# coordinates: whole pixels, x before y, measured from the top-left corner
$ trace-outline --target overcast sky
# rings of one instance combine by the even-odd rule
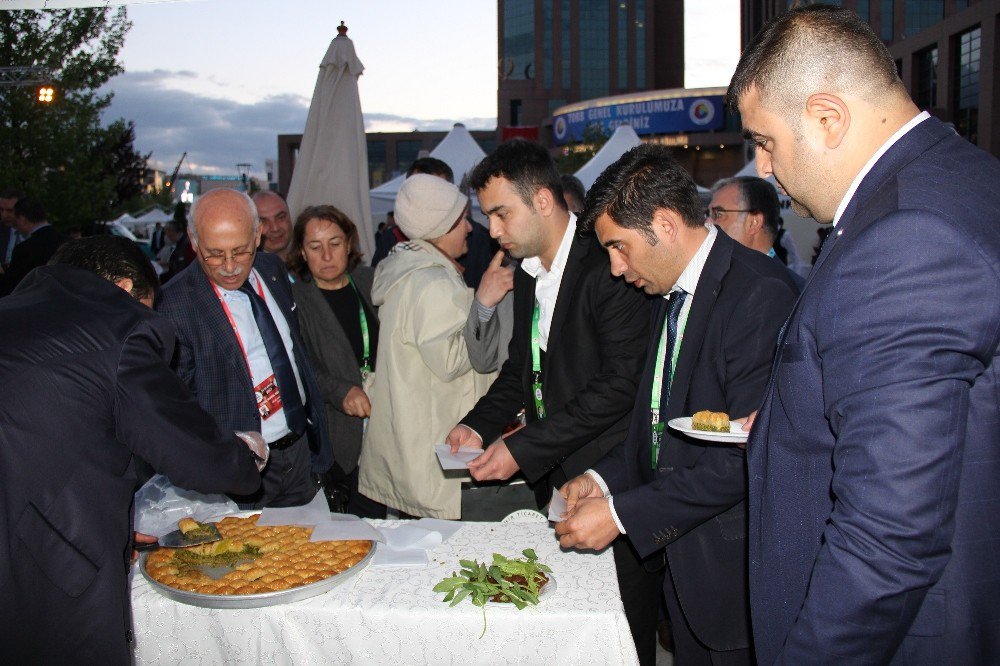
[[[361,102],[368,131],[448,130],[454,122],[464,122],[469,129],[494,129],[496,124],[497,3],[493,0],[335,0],[194,0],[128,6],[132,27],[121,55],[126,72],[109,82],[116,95],[107,118],[125,117],[136,122],[138,150],[152,153],[151,165],[171,171],[185,149],[190,154],[183,170],[204,173],[232,174],[238,161],[253,163],[255,175],[264,175],[264,161],[277,155],[277,134],[302,132],[321,60],[343,19],[366,71],[360,80]],[[739,0],[686,0],[686,87],[726,85],[739,56]]]

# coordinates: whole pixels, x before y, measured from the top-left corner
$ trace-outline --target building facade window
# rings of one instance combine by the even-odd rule
[[[978,26],[957,36],[955,47],[955,71],[954,104],[955,112],[954,123],[957,132],[974,144],[978,142],[979,79],[981,44],[981,27]]]
[[[938,49],[936,45],[918,52],[914,57],[916,73],[915,90],[915,101],[920,109],[929,109],[937,105],[937,75]]]
[[[894,36],[894,0],[881,0],[880,23],[880,36],[882,40],[888,42],[893,40]]]
[[[503,58],[501,66],[503,78],[521,80],[534,78],[534,0],[505,0],[503,4],[504,20]]]
[[[608,95],[610,91],[610,29],[609,3],[605,0],[579,0],[580,27],[579,32],[580,54],[579,60],[580,68],[580,99],[591,99]]]
[[[917,34],[926,28],[941,21],[944,15],[944,0],[905,0],[905,11],[904,30],[907,37]]]
[[[628,72],[629,68],[628,49],[629,34],[628,25],[628,3],[619,0],[616,7],[617,27],[616,25],[617,49],[617,78],[616,85],[619,90],[628,88]]]
[[[422,146],[422,140],[401,140],[396,142],[396,160],[397,168],[400,172],[407,170],[412,163],[417,159]]]
[[[561,4],[560,19],[561,43],[561,50],[562,60],[561,65],[562,87],[565,91],[571,88],[571,12],[570,0],[562,0]]]
[[[387,146],[385,140],[368,140],[367,144],[369,175],[369,179],[372,187],[379,185],[388,180],[387,173]]]
[[[866,22],[870,22],[870,4],[869,0],[858,0],[856,6],[856,12],[862,20]]]
[[[553,60],[553,40],[554,36],[553,19],[553,0],[542,0],[543,31],[542,75],[543,81],[543,85],[546,89],[550,89],[553,84],[553,69],[554,65]]]
[[[641,90],[646,88],[646,6],[645,0],[635,0],[635,66],[636,88]]]

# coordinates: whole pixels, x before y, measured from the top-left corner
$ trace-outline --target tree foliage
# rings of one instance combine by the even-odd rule
[[[17,186],[43,202],[52,222],[67,226],[107,219],[117,206],[141,192],[147,156],[139,155],[134,148],[135,131],[133,123],[120,119],[105,125],[101,115],[110,105],[112,94],[98,90],[123,69],[117,58],[130,26],[124,8],[115,10],[97,9],[4,12],[4,20],[0,25],[0,62],[7,66],[44,66],[51,69],[55,98],[49,105],[37,102],[35,86],[0,89],[0,186]]]

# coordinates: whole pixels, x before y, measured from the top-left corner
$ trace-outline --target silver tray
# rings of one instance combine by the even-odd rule
[[[236,595],[219,595],[198,593],[177,589],[154,580],[146,570],[146,563],[149,553],[142,553],[139,562],[139,569],[152,588],[162,595],[177,602],[205,608],[238,609],[256,608],[295,602],[323,594],[353,578],[365,570],[376,552],[378,542],[372,542],[372,547],[367,555],[359,562],[347,570],[317,582],[287,590],[263,593]],[[260,512],[242,512],[230,515],[237,517],[247,517]],[[215,522],[227,516],[212,520]]]

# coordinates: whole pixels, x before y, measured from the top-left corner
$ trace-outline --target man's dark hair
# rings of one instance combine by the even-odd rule
[[[695,184],[690,175],[671,157],[669,148],[655,144],[644,144],[630,149],[599,176],[587,194],[585,208],[577,226],[582,231],[593,231],[597,218],[606,213],[619,227],[635,230],[643,234],[652,246],[657,243],[652,228],[653,213],[660,208],[677,212],[688,227],[696,228],[704,225],[704,209]]]
[[[740,199],[740,208],[752,212],[763,214],[765,229],[772,239],[776,239],[782,226],[782,222],[780,214],[780,202],[775,188],[765,180],[754,176],[739,176],[720,180],[713,188],[713,193],[731,185],[738,188]]]
[[[0,191],[0,199],[11,199],[20,200],[26,196],[25,192],[21,190],[13,188],[6,188],[1,190]]]
[[[798,119],[806,99],[823,87],[851,91],[873,103],[883,99],[887,92],[903,90],[892,56],[873,30],[850,9],[818,4],[797,8],[775,17],[760,30],[742,54],[728,89],[726,103],[732,111],[737,112],[739,100],[753,87],[757,88],[762,100],[792,118]]]
[[[44,209],[40,202],[29,197],[23,197],[18,199],[14,206],[14,214],[26,218],[32,224],[38,224],[46,221],[46,214]]]
[[[439,159],[431,157],[423,157],[414,161],[406,172],[406,178],[418,173],[441,177],[450,183],[454,183],[454,174],[452,168],[446,163]]]
[[[584,202],[586,197],[586,191],[580,179],[571,174],[563,174],[560,178],[562,186],[563,186],[564,194],[568,194],[573,196],[581,202]]]
[[[87,270],[113,283],[126,278],[131,280],[133,284],[131,295],[136,299],[154,297],[158,284],[158,278],[149,260],[138,246],[132,241],[122,237],[108,234],[68,240],[60,246],[48,263],[51,265],[60,264],[73,266]]]
[[[483,190],[492,178],[503,178],[509,181],[524,203],[533,208],[533,199],[538,190],[544,188],[550,190],[556,204],[561,208],[566,208],[563,196],[563,189],[560,176],[548,151],[538,143],[518,138],[502,144],[476,166],[471,173],[469,181],[471,187],[477,191]]]

